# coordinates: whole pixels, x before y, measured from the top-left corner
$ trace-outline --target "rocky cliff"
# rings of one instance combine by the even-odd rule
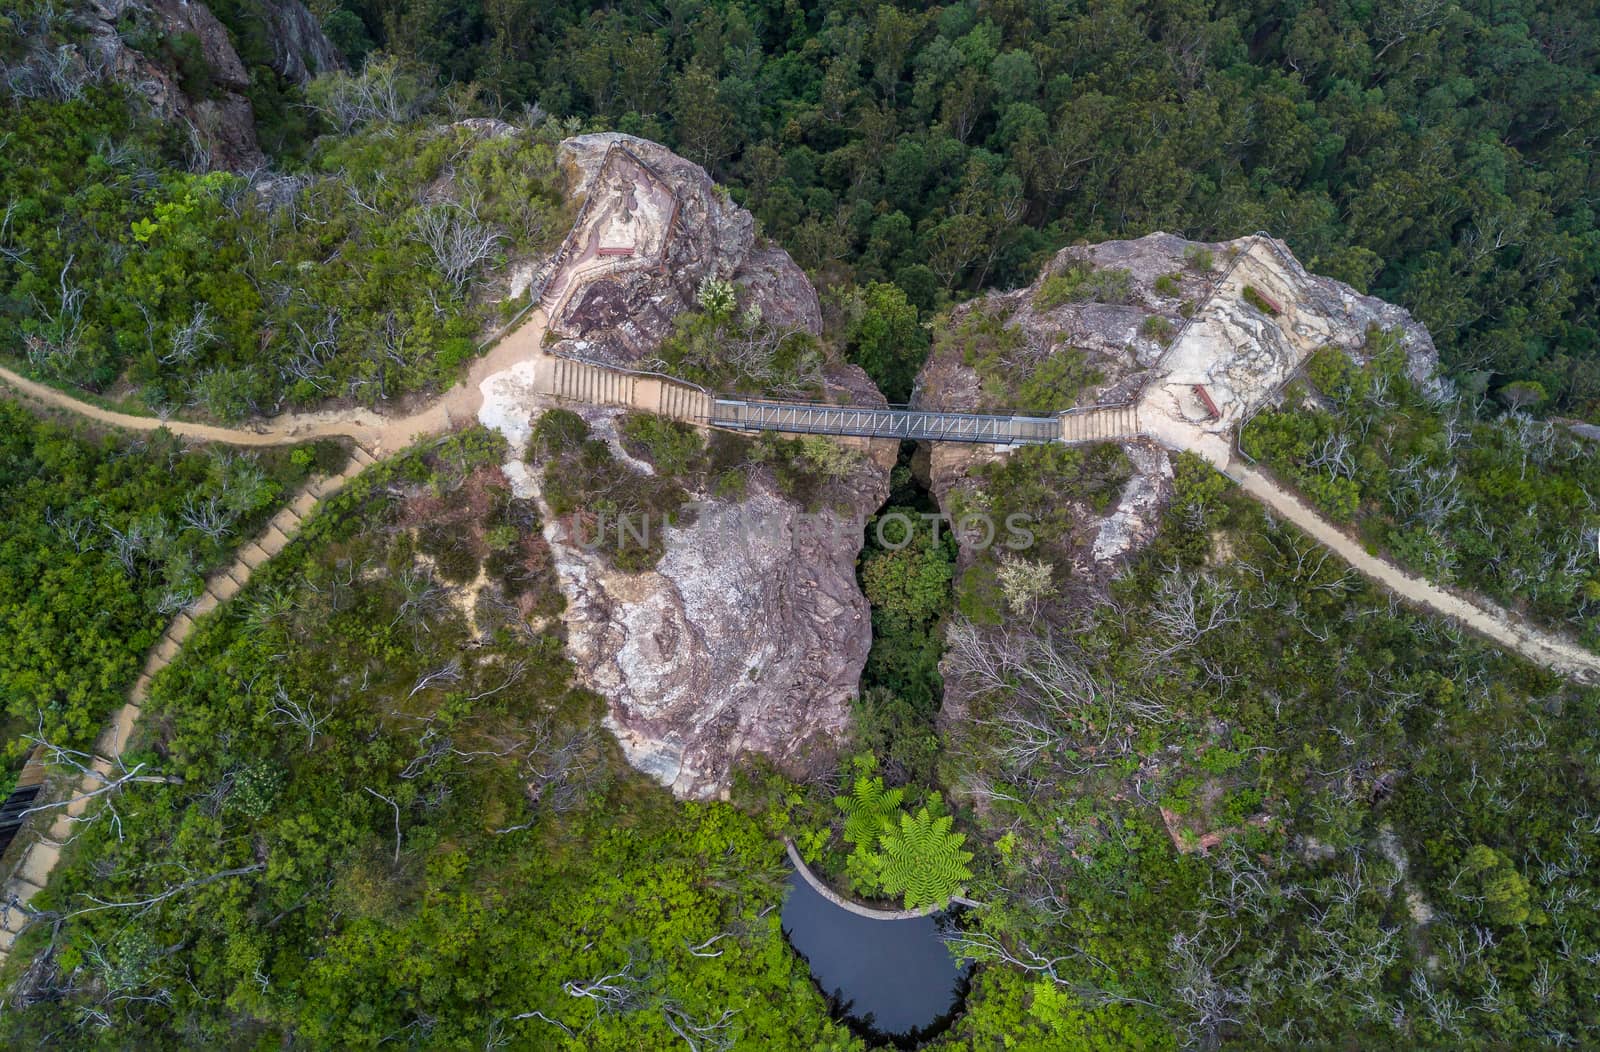
[[[607,722],[631,763],[686,799],[724,794],[740,756],[760,755],[797,774],[833,763],[849,729],[850,708],[871,641],[870,609],[854,575],[866,518],[886,500],[895,444],[858,444],[850,468],[804,498],[787,494],[770,463],[757,456],[735,457],[744,490],[735,498],[708,477],[679,479],[699,508],[673,526],[651,525],[661,539],[661,556],[648,571],[626,572],[555,519],[543,489],[545,465],[522,461],[535,421],[548,408],[529,393],[532,373],[514,367],[485,381],[480,420],[506,435],[516,454],[505,469],[517,493],[540,500],[563,595],[567,648],[582,682],[608,700]],[[599,135],[567,140],[561,149],[574,192],[592,205],[561,258],[543,268],[553,329],[568,336],[549,349],[633,367],[654,353],[705,277],[729,280],[738,285],[741,310],[754,303],[767,321],[815,333],[821,328],[817,296],[803,273],[781,249],[757,241],[751,216],[725,199],[702,170],[655,144],[625,136]],[[654,474],[653,466],[628,454],[618,434],[620,410],[574,405],[591,430],[634,475]],[[882,403],[882,396],[860,369],[834,364],[829,384],[853,400]],[[615,171],[600,171],[617,144],[649,169],[643,172],[612,154]],[[724,449],[747,449],[746,440],[723,434]],[[602,256],[597,247],[630,247],[628,255]],[[602,212],[593,195],[610,195]],[[588,268],[574,281],[571,267]]]
[[[601,274],[576,289],[551,321],[553,330],[572,336],[585,356],[631,367],[652,356],[670,330],[673,317],[694,305],[697,290],[706,278],[728,280],[738,286],[741,309],[756,308],[767,325],[819,335],[822,323],[818,297],[804,273],[783,250],[757,236],[752,215],[732,202],[701,167],[652,142],[616,132],[573,137],[562,143],[562,161],[580,205],[598,206],[603,196],[620,190],[609,182],[626,183],[628,221],[648,228],[637,238],[643,258],[648,242],[649,260],[630,260],[624,268]],[[615,149],[639,165],[616,175],[601,170]],[[659,206],[654,208],[643,184],[658,182],[666,189]],[[658,236],[665,242],[659,251],[652,240]],[[575,244],[574,257],[584,248]]]
[[[1182,373],[1186,381],[1201,380],[1228,411],[1228,423],[1278,394],[1282,382],[1315,348],[1334,345],[1360,361],[1372,327],[1399,331],[1412,374],[1420,379],[1433,373],[1438,359],[1429,333],[1404,310],[1334,280],[1307,273],[1279,242],[1253,237],[1218,243],[1191,242],[1163,232],[1136,239],[1068,247],[1055,254],[1029,287],[986,295],[957,307],[917,381],[916,402],[924,406],[963,410],[1016,408],[1007,398],[1028,390],[1025,381],[1055,372],[1078,380],[1064,385],[1050,408],[1136,401],[1150,386]],[[1126,444],[1133,471],[1118,500],[1101,515],[1085,515],[1073,571],[1090,576],[1112,573],[1115,561],[1152,538],[1171,487],[1170,456],[1152,441]],[[945,445],[934,448],[930,478],[936,498],[947,508],[952,488],[973,488],[972,470],[1006,454],[980,448]],[[1292,292],[1295,315],[1281,324],[1265,324],[1263,314],[1239,299],[1236,286],[1250,279]]]
[[[631,763],[684,798],[706,798],[724,793],[741,754],[762,754],[796,775],[832,764],[849,732],[850,708],[871,641],[870,610],[854,576],[865,518],[888,497],[887,465],[864,458],[847,479],[834,486],[829,506],[812,515],[782,494],[769,472],[754,471],[741,500],[723,500],[703,491],[691,494],[699,505],[691,521],[664,529],[664,553],[654,570],[623,574],[556,526],[547,530],[567,608],[568,651],[585,683],[609,701],[607,722]],[[586,410],[592,429],[620,452],[613,410]]]
[[[248,97],[252,77],[236,50],[229,29],[207,6],[194,0],[92,0],[78,13],[86,32],[80,58],[85,67],[124,84],[142,97],[160,119],[189,127],[208,167],[245,170],[261,166],[265,160],[256,138],[255,115]],[[275,74],[296,85],[340,65],[339,55],[300,0],[253,0],[236,12],[236,17],[258,19],[273,49],[268,65]]]

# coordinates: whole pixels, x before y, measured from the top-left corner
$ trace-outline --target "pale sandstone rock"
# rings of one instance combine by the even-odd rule
[[[599,176],[608,152],[614,145],[625,148],[667,187],[672,201],[657,205],[641,186],[629,218],[647,228],[638,240],[654,254],[661,227],[666,227],[666,255],[660,266],[628,266],[594,280],[574,295],[551,325],[557,332],[585,339],[587,355],[612,364],[634,366],[653,354],[670,330],[673,317],[694,305],[699,284],[706,278],[729,279],[741,288],[741,305],[755,304],[769,325],[819,334],[822,326],[819,300],[804,273],[782,250],[757,237],[753,216],[731,202],[701,167],[652,142],[616,132],[573,137],[562,143],[562,162],[580,200],[611,190]]]
[[[887,497],[887,470],[865,459],[849,487],[848,507],[809,518],[757,476],[742,502],[706,500],[690,523],[667,528],[665,552],[656,569],[635,575],[618,572],[551,524],[545,529],[565,596],[568,649],[583,682],[608,700],[607,722],[631,763],[685,798],[706,798],[726,792],[735,760],[743,753],[765,754],[795,773],[832,760],[848,731],[849,709],[870,644],[870,610],[854,579],[863,521]],[[583,413],[599,436],[615,444],[614,411],[588,410]]]

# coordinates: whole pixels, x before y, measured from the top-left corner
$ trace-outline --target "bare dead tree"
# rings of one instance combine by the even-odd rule
[[[1445,0],[1400,0],[1375,9],[1372,38],[1381,45],[1372,58],[1374,66],[1393,48],[1424,35],[1444,23],[1452,6]]]
[[[1147,616],[1150,623],[1168,641],[1164,644],[1153,636],[1140,643],[1149,667],[1157,665],[1177,654],[1193,648],[1206,636],[1242,620],[1239,590],[1212,571],[1187,571],[1175,565],[1168,568],[1156,590],[1153,607]]]
[[[86,294],[82,287],[71,283],[69,274],[76,255],[68,257],[58,275],[56,306],[54,310],[46,308],[35,299],[35,308],[46,324],[46,332],[28,334],[24,341],[29,362],[36,368],[61,374],[75,363],[81,350],[82,310]]]
[[[441,733],[430,724],[423,732],[418,743],[420,752],[408,762],[398,775],[401,780],[410,781],[430,771],[454,752],[452,739],[447,735]]]
[[[56,101],[70,101],[82,98],[89,85],[98,79],[98,68],[86,61],[83,52],[73,45],[65,44],[52,48],[42,44],[49,39],[49,24],[54,15],[54,5],[45,5],[49,15],[42,16],[33,22],[33,32],[23,28],[22,39],[37,41],[18,62],[0,64],[0,74],[7,93],[19,99],[46,99]]]
[[[127,574],[131,576],[135,573],[138,559],[153,539],[147,531],[144,523],[136,522],[123,531],[108,523],[103,523],[102,528],[111,536],[113,551]]]
[[[156,894],[126,901],[104,900],[86,893],[82,896],[95,905],[56,915],[46,915],[53,919],[65,921],[86,914],[111,909],[144,909],[195,889],[223,880],[266,870],[266,862],[259,862],[248,865],[219,871],[186,881]]]
[[[176,364],[190,362],[206,347],[217,340],[217,334],[214,327],[215,320],[206,304],[200,303],[195,306],[189,321],[174,331],[170,341],[170,349],[158,359],[163,364]]]
[[[185,498],[178,518],[186,525],[196,530],[212,540],[219,540],[227,534],[234,522],[234,516],[226,510],[220,498],[216,496],[200,498],[192,494]]]
[[[400,593],[401,601],[391,627],[404,620],[426,631],[428,622],[438,615],[446,600],[446,592],[434,579],[432,573],[425,568],[406,567],[396,576],[395,583]]]
[[[1169,943],[1169,967],[1173,973],[1173,994],[1189,1015],[1179,1024],[1188,1044],[1214,1048],[1224,1028],[1240,1024],[1242,1011],[1250,1005],[1252,998],[1247,988],[1227,984],[1220,974],[1221,964],[1237,945],[1241,936],[1236,932],[1226,944],[1206,945],[1198,935],[1180,932],[1174,934]]]
[[[643,980],[632,973],[637,963],[630,957],[629,963],[621,969],[587,981],[569,980],[563,984],[563,989],[570,997],[587,999],[593,1002],[601,1014],[615,1014],[629,1011],[643,1006],[646,996]]]
[[[489,225],[479,221],[476,202],[433,205],[420,210],[414,218],[414,238],[428,247],[436,265],[458,293],[465,291],[479,268],[494,255],[496,245],[503,239],[503,235]]]
[[[69,512],[63,513],[47,507],[43,514],[44,521],[79,554],[93,550],[96,546],[94,539],[94,524],[90,519]]]
[[[363,786],[364,791],[376,798],[390,805],[393,811],[395,838],[395,845],[393,857],[394,864],[398,866],[400,857],[402,842],[400,807],[395,799],[383,794],[368,786]]]
[[[307,734],[306,752],[312,751],[318,730],[330,718],[331,713],[318,713],[309,698],[305,700],[292,697],[280,682],[274,689],[273,702],[268,711],[273,715],[275,725],[298,727]]]
[[[22,817],[59,808],[68,809],[82,801],[101,800],[102,808],[68,816],[71,823],[92,822],[104,815],[109,816],[118,839],[122,839],[121,816],[117,809],[115,797],[126,786],[140,784],[183,784],[182,777],[148,772],[144,760],[129,766],[120,754],[109,759],[109,771],[101,772],[96,765],[100,759],[89,753],[67,748],[45,740],[41,734],[24,735],[22,739],[44,749],[43,762],[49,766],[68,771],[80,787],[66,798],[35,805],[21,812]]]
[[[542,809],[557,814],[565,813],[578,806],[603,761],[603,753],[599,748],[599,735],[593,726],[559,732],[548,720],[534,725],[530,738],[522,744],[526,749],[520,772],[523,779],[532,814],[525,822],[493,830],[498,835],[530,828]]]
[[[431,672],[426,673],[419,678],[407,696],[408,699],[423,690],[436,686],[458,682],[462,677],[462,663],[460,657],[452,657],[446,664]]]
[[[17,206],[14,200],[8,203],[3,213],[0,213],[0,256],[15,265],[23,262],[27,252],[27,248],[14,245],[11,240],[12,236],[10,225]]]
[[[680,1007],[672,1003],[665,1003],[660,1008],[669,1028],[686,1042],[691,1052],[699,1052],[703,1049],[725,1050],[732,1047],[732,1036],[729,1030],[732,1020],[739,1010],[727,1008],[715,1022],[699,1023]]]

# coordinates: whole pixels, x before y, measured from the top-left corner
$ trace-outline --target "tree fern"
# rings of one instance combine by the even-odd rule
[[[902,814],[898,828],[887,831],[880,838],[882,888],[890,894],[903,894],[905,907],[910,910],[925,905],[944,904],[972,875],[966,864],[973,858],[972,853],[961,850],[965,836],[952,831],[953,817],[937,816],[925,805],[914,816]]]
[[[904,793],[902,788],[885,789],[882,777],[857,777],[850,795],[835,798],[835,804],[845,816],[843,835],[846,842],[858,848],[871,849],[884,831],[893,827],[895,816],[900,809]]]

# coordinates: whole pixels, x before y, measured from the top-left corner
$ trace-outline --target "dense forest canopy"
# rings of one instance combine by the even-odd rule
[[[423,61],[513,107],[529,104],[667,142],[729,184],[783,245],[829,282],[894,280],[923,308],[986,286],[1024,283],[1042,255],[1076,239],[1100,240],[1162,229],[1213,240],[1265,229],[1287,241],[1307,266],[1408,307],[1431,329],[1449,369],[1478,388],[1518,379],[1538,380],[1562,409],[1593,415],[1600,392],[1595,303],[1600,251],[1594,224],[1595,138],[1600,132],[1600,22],[1593,5],[1527,0],[1193,4],[1189,0],[967,3],[925,9],[913,3],[585,3],[503,0],[477,5],[448,0],[323,0],[328,27],[353,60],[375,46]]]
[[[954,941],[977,966],[964,1012],[931,1048],[1583,1047],[1600,1033],[1596,694],[1405,609],[1192,456],[1174,457],[1170,500],[1149,544],[1092,581],[1082,570],[1083,533],[1121,494],[1135,464],[1121,448],[1032,447],[970,470],[942,510],[1027,515],[1037,542],[1025,552],[975,551],[930,528],[927,457],[904,455],[882,512],[914,524],[867,543],[856,566],[875,637],[838,755],[803,778],[749,758],[724,802],[684,804],[629,767],[564,649],[563,593],[543,514],[678,510],[692,490],[739,502],[755,475],[798,508],[827,504],[855,457],[825,438],[748,440],[629,413],[613,447],[573,411],[544,411],[522,464],[539,500],[512,489],[501,439],[471,427],[394,454],[327,501],[155,677],[127,757],[154,772],[77,830],[11,958],[0,1032],[11,1045],[863,1049],[782,940],[783,836],[836,888],[908,906],[974,897]],[[521,305],[485,295],[485,276],[548,250],[570,221],[555,143],[585,127],[636,131],[703,163],[824,288],[828,333],[895,398],[908,395],[926,350],[960,340],[993,402],[1053,408],[1096,380],[1076,355],[1024,376],[991,369],[1013,337],[994,317],[942,325],[937,312],[986,288],[1022,284],[1063,244],[1166,229],[1213,239],[1264,229],[1287,240],[1308,266],[1409,306],[1431,328],[1457,386],[1413,381],[1377,331],[1365,365],[1322,351],[1281,406],[1254,417],[1242,447],[1395,561],[1596,636],[1594,452],[1523,409],[1595,415],[1600,405],[1593,139],[1600,126],[1600,18],[1556,3],[1085,3],[871,4],[314,0],[315,11],[352,68],[297,87],[266,68],[272,45],[252,0],[213,4],[244,59],[268,173],[209,172],[193,140],[108,80],[41,90],[16,72],[82,32],[61,7],[23,0],[0,18],[0,351],[45,379],[164,410],[234,417],[337,398],[376,404],[447,385],[485,327]],[[120,701],[158,629],[305,478],[340,459],[331,447],[245,456],[68,428],[0,403],[0,697],[12,759],[34,734],[81,746]],[[729,302],[686,315],[661,352],[672,367],[718,385],[745,382],[719,354],[735,315]],[[130,28],[203,93],[192,41],[154,42]],[[617,571],[659,566],[667,544],[627,546],[599,553]],[[780,348],[783,361],[818,361],[809,337]],[[459,119],[489,112],[509,118],[505,135]]]

